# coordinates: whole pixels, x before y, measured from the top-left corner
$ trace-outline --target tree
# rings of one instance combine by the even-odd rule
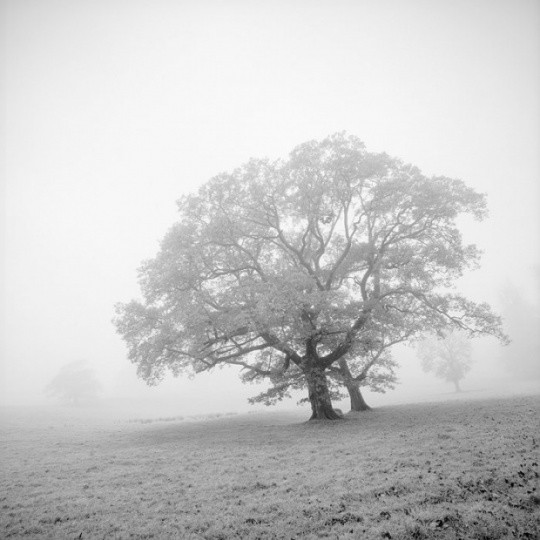
[[[349,353],[341,358],[328,370],[331,386],[331,399],[344,399],[348,394],[351,410],[356,412],[370,410],[361,392],[360,387],[367,387],[376,392],[384,392],[389,389],[393,389],[397,380],[394,371],[397,363],[392,359],[390,350],[394,345],[406,341],[411,333],[402,328],[404,322],[398,317],[387,312],[379,315],[377,326],[371,325],[371,333],[366,326],[364,330],[361,342],[361,348],[355,347],[353,356]],[[289,389],[299,389],[305,387],[305,380],[299,371],[290,369],[271,378],[273,387],[249,400],[253,403],[260,402],[270,406],[286,397],[291,397]],[[245,375],[245,381],[251,381],[262,378],[255,373]]]
[[[411,336],[428,328],[441,329],[454,325],[475,334],[492,334],[504,339],[498,319],[486,304],[475,304],[447,289],[455,279],[478,261],[476,246],[463,245],[455,220],[462,213],[481,219],[485,216],[485,199],[460,181],[442,177],[427,178],[415,167],[383,154],[368,153],[359,139],[340,133],[319,141],[310,141],[295,148],[286,161],[252,160],[231,173],[219,174],[195,192],[178,200],[179,220],[168,232],[156,257],[144,263],[139,273],[143,300],[117,305],[116,328],[127,344],[131,361],[137,365],[138,374],[150,384],[156,384],[166,372],[195,374],[225,364],[241,366],[248,373],[272,378],[294,366],[307,386],[313,419],[339,418],[333,409],[327,374],[343,358],[354,358],[389,312]]]
[[[59,372],[49,383],[45,389],[46,393],[53,396],[57,396],[70,405],[90,404],[96,401],[101,390],[101,386],[95,374],[94,370],[88,367],[84,361],[75,361],[62,367]]]
[[[460,382],[471,368],[472,364],[471,351],[471,341],[461,332],[454,331],[449,333],[425,338],[418,343],[417,353],[422,363],[423,370],[428,373],[434,373],[437,377],[454,384],[456,393],[461,391]]]
[[[539,331],[540,325],[540,311],[538,301],[540,297],[538,283],[537,287],[529,291],[529,295],[526,299],[516,287],[509,283],[504,288],[501,294],[503,316],[512,340],[511,345],[502,351],[502,359],[506,368],[511,372],[514,378],[524,381],[540,381],[540,335]],[[540,273],[537,272],[537,277],[540,277]]]
[[[341,358],[338,363],[328,370],[329,381],[329,392],[332,400],[341,400],[348,395],[350,402],[351,411],[366,411],[371,409],[365,401],[360,389],[364,386],[379,392],[384,392],[388,389],[392,389],[396,381],[394,370],[396,364],[388,352],[380,355],[367,355],[359,359],[354,359],[355,368],[351,369],[350,364],[345,358]],[[270,378],[272,385],[269,389],[250,399],[250,403],[263,403],[271,406],[286,397],[291,397],[291,390],[306,389],[306,381],[301,372],[298,368],[293,367],[284,372],[279,372]],[[259,377],[251,373],[245,373],[244,381],[251,382]]]

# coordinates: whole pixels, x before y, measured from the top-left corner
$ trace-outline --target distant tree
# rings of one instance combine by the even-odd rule
[[[506,368],[511,372],[513,377],[522,380],[540,380],[540,322],[539,287],[530,291],[530,296],[524,297],[514,285],[508,283],[501,293],[502,309],[505,324],[512,341],[509,346],[504,348],[502,352],[502,359]]]
[[[45,388],[45,392],[50,395],[58,397],[68,404],[73,405],[89,404],[94,402],[98,399],[101,388],[100,384],[93,369],[89,368],[84,361],[75,361],[62,367],[58,373],[49,383]]]
[[[439,378],[454,384],[456,392],[461,392],[460,382],[469,371],[472,365],[471,350],[471,342],[464,333],[455,331],[437,336],[431,336],[424,339],[419,342],[417,348],[418,355],[421,360],[423,370],[428,373],[432,373]]]
[[[352,361],[371,339],[372,329],[390,312],[411,335],[428,328],[462,327],[472,334],[489,334],[504,339],[499,320],[486,304],[475,304],[447,289],[462,272],[478,262],[476,246],[463,245],[455,219],[463,213],[482,219],[485,213],[485,198],[459,181],[443,177],[425,177],[417,168],[383,154],[368,153],[358,138],[337,134],[323,140],[304,143],[293,150],[287,161],[252,160],[230,174],[220,174],[201,187],[198,193],[184,196],[178,203],[180,218],[162,241],[160,252],[139,270],[143,300],[118,305],[115,325],[127,344],[131,361],[137,365],[138,374],[151,385],[157,383],[168,369],[175,375],[185,372],[193,374],[226,364],[241,366],[249,374],[275,378],[294,366],[307,388],[313,419],[339,419],[332,407],[328,373],[343,358]]]

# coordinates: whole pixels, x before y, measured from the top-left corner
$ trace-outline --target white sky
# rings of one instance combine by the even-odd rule
[[[282,157],[297,144],[343,130],[361,137],[370,151],[385,151],[417,165],[426,173],[458,177],[487,195],[492,217],[481,225],[466,224],[466,237],[485,249],[484,266],[465,280],[462,287],[476,299],[497,300],[498,291],[507,278],[527,292],[540,251],[540,4],[533,0],[306,0],[268,1],[12,0],[4,3],[5,54],[2,69],[6,104],[3,266],[0,404],[41,400],[43,388],[59,367],[72,360],[88,359],[107,381],[125,381],[136,369],[126,361],[126,349],[111,324],[114,303],[138,296],[136,270],[143,259],[154,256],[160,239],[175,219],[175,199],[219,172],[232,169],[251,157]],[[256,390],[242,387],[223,370],[199,383],[178,381],[164,385],[173,393],[181,389],[183,404],[202,391],[215,410],[242,402]]]

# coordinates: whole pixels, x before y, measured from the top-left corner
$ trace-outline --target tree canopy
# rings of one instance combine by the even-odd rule
[[[287,371],[293,364],[302,374],[308,387],[313,418],[337,418],[331,405],[326,374],[342,358],[354,358],[386,337],[397,333],[410,338],[423,331],[457,327],[473,334],[489,334],[504,339],[499,319],[486,304],[475,304],[449,288],[464,271],[477,265],[479,254],[474,245],[464,245],[455,218],[464,213],[479,219],[486,217],[486,199],[460,181],[441,176],[425,177],[418,168],[382,153],[368,153],[360,140],[340,132],[321,141],[310,141],[295,148],[286,160],[254,159],[230,173],[220,174],[178,201],[179,219],[165,236],[156,257],[144,263],[139,271],[143,300],[117,305],[116,328],[128,345],[130,360],[137,365],[138,374],[150,384],[156,384],[166,372],[193,374],[226,364],[239,365],[251,374],[268,377]]]

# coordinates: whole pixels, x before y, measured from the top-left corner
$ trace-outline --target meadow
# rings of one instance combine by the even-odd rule
[[[3,413],[1,425],[1,449],[0,538],[83,538],[280,539],[320,538],[411,539],[475,539],[538,538],[540,510],[539,487],[540,395],[381,407],[365,414],[347,415],[343,421],[306,423],[306,410],[235,415],[204,419],[162,418],[100,419],[32,411]]]

